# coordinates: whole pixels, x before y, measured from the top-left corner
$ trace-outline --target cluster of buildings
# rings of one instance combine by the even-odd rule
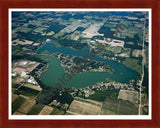
[[[109,88],[112,90],[113,89],[119,89],[131,91],[134,91],[133,83],[131,81],[129,84],[125,83],[109,82],[99,82],[94,85],[85,87],[86,88],[78,88],[80,89],[75,88],[74,87],[73,92],[71,92],[71,95],[74,97],[78,96],[81,97],[89,97],[89,95],[91,95],[95,93],[95,91],[100,91],[105,90]]]

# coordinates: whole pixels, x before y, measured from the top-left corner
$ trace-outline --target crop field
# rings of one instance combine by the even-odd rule
[[[100,115],[116,115],[116,113],[112,111],[110,111],[106,109],[102,109],[100,113]]]
[[[43,33],[43,31],[47,29],[48,28],[43,27],[40,27],[36,28],[34,31],[33,29],[34,32]]]
[[[25,79],[19,76],[18,76],[14,78],[12,78],[12,84],[13,86],[11,87],[16,88],[18,87],[14,85],[17,84],[18,84],[25,81]]]
[[[93,105],[93,104],[80,101],[74,100],[71,104],[67,112],[68,113],[70,113],[76,115],[98,115],[100,113],[101,109],[101,107],[96,105]]]
[[[76,113],[73,113],[68,111],[64,114],[67,115],[76,115]]]
[[[131,102],[136,103],[137,100],[138,102],[138,92],[136,91],[122,90],[120,90],[118,98],[119,99],[127,100]]]
[[[18,39],[12,41],[12,45],[18,45],[18,44],[22,45],[26,45],[27,44],[28,45],[33,43],[33,41],[25,40],[22,41]]]
[[[12,114],[16,111],[17,111],[18,108],[25,102],[25,98],[24,98],[20,96],[13,102],[12,103]]]
[[[94,104],[92,105],[100,106],[101,108],[102,104],[101,102],[100,102],[88,99],[84,99],[79,97],[75,97],[76,102],[77,101],[81,101],[87,103]]]
[[[53,108],[49,106],[45,106],[40,112],[39,115],[48,115],[52,112]]]
[[[12,94],[12,102],[14,102],[19,96],[15,94]]]
[[[38,86],[31,84],[24,84],[23,86],[30,88],[34,90],[41,91],[43,89],[39,86]]]
[[[21,86],[18,90],[22,95],[27,96],[34,98],[39,92],[39,91],[33,89],[23,86]]]
[[[33,20],[29,22],[31,23],[30,24],[38,26],[42,26],[42,21],[38,20]]]
[[[53,37],[57,39],[58,38],[62,37],[62,36],[66,34],[63,32],[58,32],[60,33],[56,33]]]
[[[114,100],[115,99],[106,98],[104,102],[102,107],[102,111],[109,111],[113,112],[117,115],[137,115],[138,113],[138,108],[136,107],[135,106],[133,103],[121,100],[116,99]]]
[[[17,111],[22,113],[26,113],[37,103],[35,102],[37,101],[33,100],[26,99],[24,103],[19,107]]]
[[[46,34],[47,35],[54,35],[56,33],[53,31],[51,31]]]
[[[78,27],[76,23],[72,23],[74,24],[69,25],[62,30],[61,32],[65,32],[69,33],[72,32],[78,28],[76,27]]]
[[[20,112],[17,112],[17,111],[12,114],[14,115],[26,115]]]
[[[28,115],[38,115],[43,108],[45,106],[41,104],[35,104],[29,111],[27,114]]]
[[[32,29],[27,27],[26,25],[23,25],[23,30],[22,27],[18,27],[14,29],[16,32],[18,31],[26,33],[30,32]]]
[[[142,72],[142,65],[138,64],[138,59],[136,59],[126,58],[126,59],[123,63],[130,68],[136,71],[141,74]]]
[[[87,29],[83,31],[83,37],[89,38],[93,38],[91,37],[99,35],[103,36],[104,35],[97,32],[101,27],[101,25],[102,27],[104,23],[94,23],[96,24],[91,24]]]
[[[65,113],[66,112],[60,109],[54,108],[53,107],[53,111],[49,114],[52,115],[64,115]]]
[[[69,24],[71,25],[68,25],[67,24],[69,23],[65,23],[66,26],[67,25],[64,29],[63,29],[59,32],[64,32],[69,33],[75,31],[79,26],[82,27],[87,28],[89,24],[89,23],[83,20],[84,21],[78,21],[74,19],[70,19]],[[64,24],[64,23],[61,23],[63,24]]]

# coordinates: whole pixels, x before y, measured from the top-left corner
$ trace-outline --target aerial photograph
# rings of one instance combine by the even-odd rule
[[[69,11],[65,10],[45,11],[36,11],[32,10],[11,11],[11,34],[10,32],[11,40],[11,69],[10,73],[11,81],[11,102],[11,115],[67,115],[123,115],[149,115],[150,104],[149,103],[149,59],[149,49],[150,45],[149,38],[149,11],[91,11],[71,10]]]

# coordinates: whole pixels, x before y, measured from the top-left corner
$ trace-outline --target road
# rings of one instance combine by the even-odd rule
[[[145,35],[145,31],[146,17],[146,13],[145,15],[144,25],[143,38],[143,43],[142,56],[143,57],[142,60],[142,74],[140,83],[140,87],[139,92],[140,90],[139,99],[139,104],[138,115],[141,115],[141,98],[142,84],[144,76],[144,45]]]

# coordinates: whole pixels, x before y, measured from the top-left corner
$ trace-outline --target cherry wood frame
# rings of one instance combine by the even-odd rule
[[[34,128],[59,128],[57,127],[63,128],[67,128],[65,127],[71,128],[75,127],[84,128],[100,128],[100,127],[104,128],[108,127],[117,128],[137,127],[148,128],[159,128],[160,126],[160,96],[159,91],[160,93],[160,70],[159,66],[160,62],[159,51],[160,46],[158,38],[160,34],[158,30],[160,30],[160,10],[159,12],[160,6],[160,0],[38,0],[0,0],[0,128],[29,128],[27,127]],[[8,8],[151,8],[152,10],[152,119],[150,120],[9,120],[8,117],[8,43],[9,39],[8,34]]]

